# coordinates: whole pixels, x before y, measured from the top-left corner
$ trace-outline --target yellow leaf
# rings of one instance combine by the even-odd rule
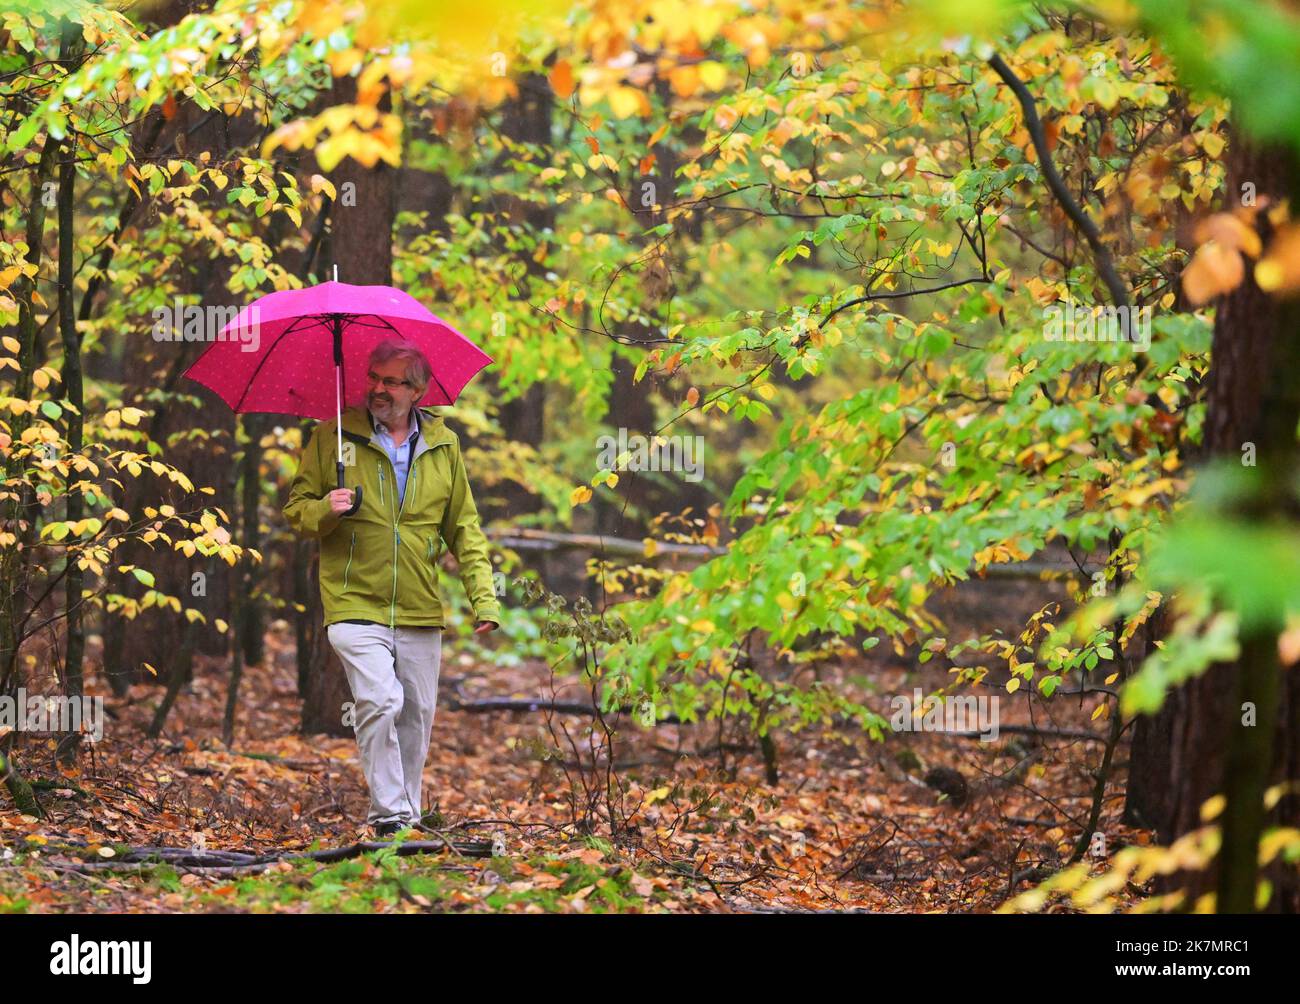
[[[319,174],[313,174],[310,180],[311,190],[315,193],[323,191],[332,199],[336,198],[336,190],[333,184],[326,178]]]
[[[619,119],[626,119],[642,111],[645,98],[643,94],[639,89],[627,86],[621,86],[613,89],[608,96],[609,103],[615,117]]]
[[[1212,158],[1217,159],[1223,151],[1225,144],[1225,140],[1223,136],[1217,133],[1207,131],[1200,135],[1200,144],[1207,154]]]
[[[579,486],[572,491],[570,497],[570,503],[575,506],[582,504],[590,500],[592,496],[592,491],[585,485]]]
[[[1104,76],[1095,80],[1093,93],[1096,100],[1106,110],[1112,109],[1119,100],[1119,91],[1115,84]]]
[[[1271,242],[1264,258],[1260,260],[1255,269],[1255,279],[1260,288],[1268,292],[1276,292],[1288,297],[1300,290],[1300,224],[1291,223],[1287,225],[1276,234]]]
[[[1014,677],[1008,681],[1006,685],[1006,689],[1008,693],[1013,693],[1018,690],[1022,682],[1019,677]]]
[[[727,80],[727,72],[724,65],[716,61],[709,60],[701,63],[697,67],[700,79],[706,88],[712,91],[719,91],[723,89]]]
[[[1254,274],[1257,285],[1266,292],[1270,292],[1282,288],[1284,271],[1278,262],[1265,260],[1258,263],[1255,268]]]

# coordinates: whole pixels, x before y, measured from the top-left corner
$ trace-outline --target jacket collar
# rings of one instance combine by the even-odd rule
[[[416,439],[416,445],[412,460],[420,456],[423,452],[455,441],[454,435],[446,426],[442,416],[434,414],[427,408],[417,408],[420,434]],[[366,442],[378,449],[382,449],[375,433],[371,416],[365,404],[344,409],[342,416],[342,428],[344,435]]]

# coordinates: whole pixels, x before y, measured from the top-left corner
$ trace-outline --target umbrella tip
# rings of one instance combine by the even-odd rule
[[[336,282],[338,281],[338,269],[337,264],[333,264],[333,281]]]

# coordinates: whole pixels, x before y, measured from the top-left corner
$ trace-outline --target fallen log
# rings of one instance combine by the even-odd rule
[[[728,553],[728,546],[666,542],[652,539],[655,553],[646,554],[646,541],[592,534],[581,534],[523,528],[488,528],[485,534],[500,546],[522,551],[545,552],[576,550],[588,551],[608,557],[627,558],[649,563],[655,563],[666,558],[684,559],[702,562]],[[1085,577],[1078,567],[1068,561],[1029,560],[989,565],[979,570],[967,569],[970,579],[1039,579],[1045,575],[1056,575]]]
[[[550,701],[544,698],[487,698],[464,700],[457,696],[448,700],[451,710],[475,713],[500,712],[527,712],[550,711],[563,714],[577,714],[595,717],[598,711],[594,706],[583,702]],[[634,707],[625,706],[603,713],[633,715],[638,709]],[[656,718],[656,724],[682,724],[675,715]]]
[[[475,713],[500,712],[520,712],[531,713],[548,710],[556,713],[595,716],[598,709],[586,702],[549,700],[545,698],[514,698],[494,697],[474,699],[463,698],[459,693],[452,693],[448,699],[449,707],[453,710]],[[999,733],[1019,734],[1094,742],[1106,742],[1105,737],[1084,730],[1050,729],[1009,724],[999,726]],[[973,730],[950,730],[942,734],[968,739],[981,739],[986,733]],[[656,718],[655,724],[685,724],[675,714]],[[629,706],[624,706],[604,714],[618,713],[632,715],[639,709]],[[837,725],[854,725],[854,721],[837,715]]]
[[[251,870],[263,870],[284,860],[314,860],[321,863],[332,863],[358,856],[364,853],[391,848],[401,857],[451,850],[463,857],[489,858],[493,856],[493,842],[478,840],[454,841],[422,840],[397,843],[382,841],[362,841],[341,847],[310,851],[294,851],[261,853],[225,850],[143,846],[129,848],[110,859],[72,860],[51,858],[51,864],[88,874],[103,871],[144,871],[162,864],[186,870],[199,870],[215,874],[233,874]]]

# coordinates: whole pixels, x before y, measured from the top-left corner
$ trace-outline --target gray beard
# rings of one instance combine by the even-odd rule
[[[395,423],[400,416],[396,402],[391,400],[385,403],[372,400],[369,403],[369,407],[376,419],[386,424]]]

